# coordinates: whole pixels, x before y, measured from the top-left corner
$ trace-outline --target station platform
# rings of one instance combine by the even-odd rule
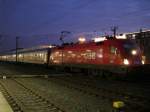
[[[13,112],[13,111],[11,107],[8,103],[4,96],[3,95],[1,91],[0,94],[0,112]]]

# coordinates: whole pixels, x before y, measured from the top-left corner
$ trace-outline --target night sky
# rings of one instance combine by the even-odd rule
[[[139,31],[140,28],[146,29],[150,29],[150,0],[0,0],[0,50],[1,52],[5,50],[14,49],[15,47],[15,37],[19,35],[19,47],[25,47],[23,48],[47,44],[60,44],[59,37],[61,31],[68,31],[72,32],[65,37],[65,41],[73,41],[77,40],[77,36],[85,35],[89,38],[91,35],[95,35],[99,34],[104,35],[105,33],[110,34],[110,27],[114,26],[118,26],[118,33]]]

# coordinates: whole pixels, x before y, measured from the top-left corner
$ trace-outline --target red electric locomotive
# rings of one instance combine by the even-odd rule
[[[143,59],[142,61],[142,53],[140,49],[134,41],[135,40],[121,39],[109,39],[99,42],[95,42],[79,43],[61,46],[62,47],[57,47],[52,49],[50,57],[50,63],[53,64],[63,64],[64,66],[68,66],[70,67],[75,66],[80,68],[84,68],[88,67],[92,68],[103,69],[117,72],[128,66],[136,66],[141,65],[145,63]]]
[[[54,67],[60,67],[60,69],[72,71],[76,70],[77,71],[82,72],[87,72],[91,74],[90,72],[95,72],[99,74],[99,72],[106,73],[107,70],[107,72],[120,73],[125,73],[131,69],[132,67],[133,69],[131,70],[136,70],[135,67],[137,68],[146,62],[142,55],[142,52],[134,40],[122,39],[106,39],[105,37],[105,40],[98,42],[90,41],[92,42],[84,42],[73,44],[64,45],[60,47],[51,47],[36,49],[28,49],[20,50],[18,53],[18,62],[29,63],[41,64],[45,64]],[[0,58],[1,61],[14,61],[16,60],[16,56],[15,52],[11,52],[13,53],[5,54],[1,55]],[[85,39],[81,39],[82,41]]]

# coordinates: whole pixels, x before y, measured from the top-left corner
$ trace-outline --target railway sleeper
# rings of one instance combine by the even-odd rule
[[[22,108],[20,107],[18,102],[10,95],[6,89],[3,84],[0,83],[1,89],[3,94],[8,102],[12,108],[13,111],[16,112],[23,112]]]

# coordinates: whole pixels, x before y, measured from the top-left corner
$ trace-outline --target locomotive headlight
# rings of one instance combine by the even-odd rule
[[[145,63],[145,61],[143,59],[142,62],[143,66]]]
[[[137,51],[136,50],[132,50],[131,53],[132,55],[136,55],[137,53]]]
[[[124,59],[123,63],[125,64],[123,65],[129,65],[129,63],[128,59]]]
[[[146,56],[143,55],[142,57],[142,61],[141,61],[144,66],[146,60]]]

